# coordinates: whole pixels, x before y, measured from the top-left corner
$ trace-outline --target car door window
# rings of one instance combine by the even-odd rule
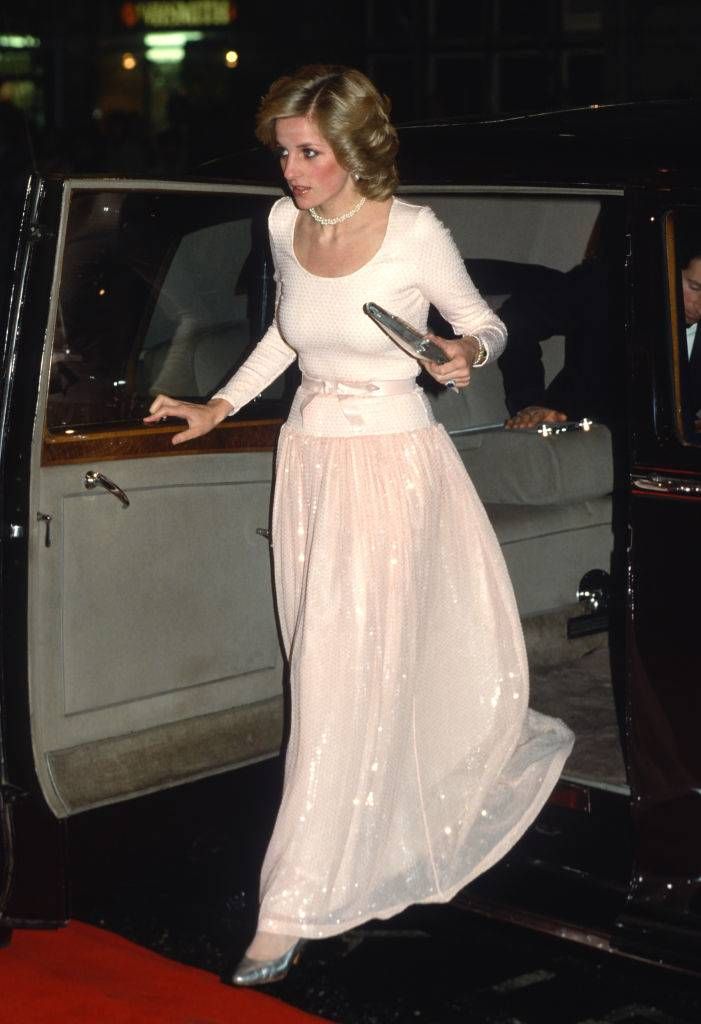
[[[688,444],[701,444],[701,331],[698,326],[701,315],[701,208],[685,207],[668,213],[665,222],[665,233],[668,279],[673,399],[676,416],[677,433],[682,441]]]
[[[184,399],[206,400],[234,369],[258,339],[272,314],[273,283],[264,227],[269,198],[202,192],[185,196],[174,191],[88,190],[73,192],[66,224],[47,407],[47,431],[60,434],[97,429],[138,427],[154,396],[160,392]],[[286,389],[284,377],[272,384],[242,418],[283,415]]]

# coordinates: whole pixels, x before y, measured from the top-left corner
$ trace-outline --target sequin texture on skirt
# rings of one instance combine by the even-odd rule
[[[263,866],[259,930],[312,937],[331,936],[373,917],[387,918],[413,903],[445,901],[505,854],[534,819],[558,778],[574,739],[564,723],[528,710],[528,672],[519,617],[499,544],[459,457],[442,425],[408,431],[360,437],[323,437],[283,427],[278,448],[273,520],[273,551],[279,619],[290,666],[292,717],[281,808]]]

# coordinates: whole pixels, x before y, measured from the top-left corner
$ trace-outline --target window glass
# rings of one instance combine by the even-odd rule
[[[546,55],[536,54],[505,54],[500,57],[501,82],[500,109],[509,112],[519,112],[546,108],[553,103],[553,77],[551,71],[551,61]]]
[[[604,18],[602,0],[564,0],[562,7],[562,22],[564,31],[570,35],[599,33],[603,30]]]
[[[486,107],[486,87],[488,76],[482,58],[466,58],[462,55],[442,54],[434,57],[434,97],[433,114],[444,116],[479,113]]]
[[[550,5],[549,0],[532,0],[527,5],[520,0],[500,0],[498,8],[498,31],[500,36],[510,40],[517,39],[542,40],[548,33],[550,22]]]
[[[564,66],[566,70],[565,81],[565,90],[566,102],[572,105],[583,105],[600,102],[606,95],[606,61],[603,52],[584,52],[570,51],[564,55]]]
[[[380,91],[392,97],[392,118],[401,121],[415,116],[416,102],[414,94],[417,71],[414,61],[405,54],[375,54],[370,56],[370,72]]]
[[[414,17],[412,0],[376,0],[369,6],[369,25],[371,36],[386,45],[388,41],[404,39],[411,33]]]
[[[669,215],[667,222],[668,260],[672,338],[672,352],[674,403],[678,411],[678,427],[683,439],[690,443],[701,444],[701,329],[698,324],[701,319],[701,208],[686,208]]]
[[[449,0],[435,0],[431,7],[433,28],[434,34],[442,40],[453,42],[457,39],[479,40],[485,33],[488,23],[488,7],[480,0],[467,4],[457,4]]]
[[[154,395],[161,392],[180,398],[207,400],[250,350],[271,318],[274,293],[266,227],[270,198],[198,193],[85,190],[72,194],[62,259],[47,416],[48,429],[60,430],[130,423],[139,424]],[[283,414],[286,386],[281,377],[243,414],[251,418]]]

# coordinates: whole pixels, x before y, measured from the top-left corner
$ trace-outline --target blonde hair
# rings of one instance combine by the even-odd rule
[[[256,118],[256,135],[261,142],[271,148],[276,146],[275,123],[279,117],[304,116],[312,118],[332,149],[339,164],[356,177],[355,186],[360,193],[370,199],[386,199],[392,194],[398,182],[395,160],[398,147],[397,133],[389,118],[391,103],[388,97],[380,94],[372,82],[359,70],[335,65],[309,65],[276,80],[261,101]]]

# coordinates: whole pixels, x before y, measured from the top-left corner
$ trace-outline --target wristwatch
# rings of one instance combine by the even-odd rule
[[[474,368],[483,366],[487,361],[489,353],[485,345],[479,338],[475,338],[478,345],[478,350],[477,355],[472,365]]]

